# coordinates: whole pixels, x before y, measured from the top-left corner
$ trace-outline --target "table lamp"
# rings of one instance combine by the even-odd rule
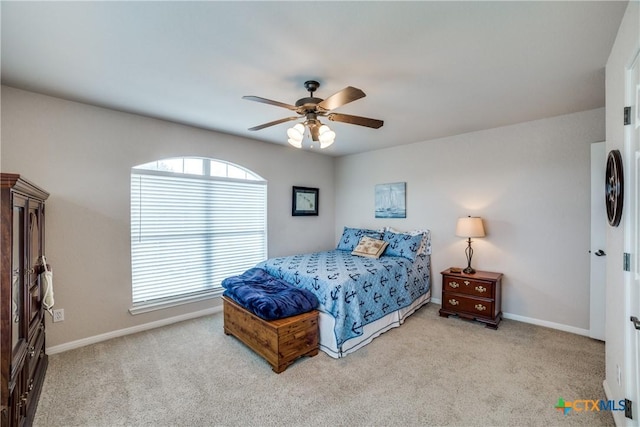
[[[484,237],[485,233],[482,220],[480,217],[473,217],[470,216],[466,217],[458,218],[456,229],[456,236],[468,238],[468,245],[465,251],[468,263],[468,266],[462,271],[467,274],[475,274],[476,271],[471,267],[471,263],[473,252],[471,245],[471,238]]]

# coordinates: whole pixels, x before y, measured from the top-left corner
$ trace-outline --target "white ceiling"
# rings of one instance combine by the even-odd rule
[[[328,123],[338,133],[335,144],[323,152],[337,156],[469,132],[605,106],[604,68],[627,2],[122,2],[1,2],[1,72],[3,84],[73,100],[286,145],[286,131],[291,122],[250,133],[247,128],[292,115],[287,109],[240,99],[244,95],[255,95],[290,104],[307,95],[302,82],[314,78],[322,84],[315,96],[325,98],[347,86],[359,87],[368,95],[335,111],[385,120],[380,130],[341,123]]]

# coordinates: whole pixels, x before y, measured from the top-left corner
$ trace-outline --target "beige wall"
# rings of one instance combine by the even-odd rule
[[[451,266],[466,266],[465,240],[455,236],[455,226],[458,216],[483,216],[488,236],[473,241],[475,269],[503,272],[503,310],[513,318],[586,334],[589,328],[590,170],[590,144],[605,140],[604,108],[584,112],[339,158],[336,164],[336,237],[341,232],[342,226],[375,227],[390,225],[400,229],[431,228],[433,243],[433,295],[438,300],[441,296],[441,271]],[[403,181],[407,183],[407,219],[383,220],[374,218],[374,184]]]
[[[55,271],[56,306],[65,309],[66,321],[48,325],[48,347],[204,310],[218,304],[212,300],[134,316],[127,313],[131,303],[129,243],[129,174],[131,166],[160,158],[191,155],[218,158],[245,166],[269,180],[269,256],[274,256],[333,248],[344,226],[395,226],[401,229],[429,227],[433,234],[434,299],[441,296],[440,271],[452,265],[463,265],[465,242],[453,234],[458,216],[479,215],[485,219],[488,237],[474,240],[474,267],[505,273],[503,309],[510,317],[580,333],[589,332],[589,160],[590,143],[604,140],[604,108],[585,112],[334,159],[326,156],[67,101],[2,86],[2,171],[20,173],[52,193],[47,205],[47,253]],[[375,220],[373,212],[375,183],[407,181],[407,219]],[[291,185],[320,187],[320,217],[290,217]]]
[[[625,288],[628,284],[628,273],[623,272],[623,254],[625,250],[625,224],[630,218],[630,207],[627,194],[624,201],[622,221],[618,227],[607,227],[606,332],[606,373],[605,388],[609,399],[619,401],[628,398],[634,399],[633,394],[626,390],[634,384],[627,379],[633,375],[625,358],[631,358],[631,348],[625,337],[625,333],[630,333],[631,324],[628,320],[626,300],[628,292]],[[625,133],[622,117],[623,108],[627,105],[625,101],[625,70],[631,65],[640,45],[640,8],[637,1],[630,1],[623,19],[618,34],[607,63],[606,72],[606,141],[606,151],[617,149],[622,153],[623,161],[627,161],[625,168],[625,183],[631,180],[628,165],[631,158],[625,143]],[[637,402],[634,402],[634,424],[620,412],[612,412],[618,425],[637,425],[638,414]],[[618,385],[618,366],[622,370],[621,381]]]
[[[230,161],[252,170],[268,181],[268,249],[271,256],[330,249],[334,246],[334,182],[333,159],[324,155],[256,141],[68,101],[2,86],[1,171],[21,174],[51,193],[46,209],[46,254],[54,269],[56,307],[65,309],[65,322],[47,325],[47,347],[65,343],[207,309],[219,304],[218,300],[210,300],[133,316],[128,312],[131,302],[129,203],[129,174],[132,166],[153,160],[177,156],[202,156]],[[291,189],[293,185],[320,187],[320,215],[316,217],[291,217]]]

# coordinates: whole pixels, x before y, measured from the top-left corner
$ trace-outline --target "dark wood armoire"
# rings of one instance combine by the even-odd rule
[[[0,180],[0,314],[0,372],[1,376],[0,393],[0,423],[1,427],[31,425],[36,409],[48,362],[45,350],[45,327],[42,302],[42,285],[40,275],[43,271],[42,258],[44,254],[45,201],[50,194],[16,174],[0,173]]]

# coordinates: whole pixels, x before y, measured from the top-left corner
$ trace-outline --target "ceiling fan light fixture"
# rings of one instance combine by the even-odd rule
[[[297,148],[302,148],[302,140],[295,140],[291,138],[289,138],[288,141],[289,144]]]
[[[319,129],[319,140],[321,144],[321,148],[325,148],[329,146],[334,142],[336,134],[328,126],[324,125],[322,125]]]
[[[288,142],[292,145],[296,146],[297,148],[301,148],[301,144],[304,134],[305,128],[303,124],[299,123],[292,127],[287,130],[287,134],[289,138]]]
[[[333,144],[334,143],[334,139],[329,140],[327,141],[323,141],[321,138],[320,141],[320,148],[323,149],[327,148]]]

